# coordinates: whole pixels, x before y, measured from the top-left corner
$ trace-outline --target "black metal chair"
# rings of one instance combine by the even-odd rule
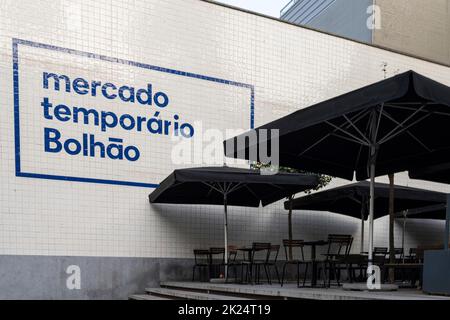
[[[404,254],[404,249],[402,248],[394,248],[394,252],[395,258],[397,263],[401,263],[403,262]]]
[[[305,261],[304,256],[304,247],[303,240],[283,240],[283,244],[285,253],[285,261],[283,265],[282,277],[281,281],[281,285],[283,288],[286,273],[286,269],[288,265],[296,265],[296,273],[297,287],[300,287],[300,265],[305,264],[305,273],[303,281],[303,286],[305,286],[307,272],[308,270],[308,262]]]
[[[232,279],[237,279],[237,268],[242,264],[241,262],[237,260],[238,251],[236,246],[231,245],[229,246],[228,247],[228,274],[230,274],[230,271],[233,270],[234,278]],[[225,266],[225,262],[223,262],[224,267]]]
[[[381,268],[383,268],[385,262],[387,257],[388,257],[388,248],[382,247],[375,247],[373,253],[373,263]]]
[[[220,277],[221,267],[225,266],[224,265],[225,257],[225,249],[220,247],[214,247],[209,249],[210,253],[210,277],[212,276],[216,277]]]
[[[377,255],[379,256],[384,255],[386,257],[388,254],[388,248],[386,247],[375,247],[373,251],[373,255]]]
[[[416,263],[418,262],[417,253],[417,248],[410,248],[409,253],[410,254],[406,257],[405,258],[406,261],[410,263]]]
[[[325,286],[330,287],[331,285],[331,279],[336,280],[338,286],[340,286],[340,280],[341,270],[346,269],[349,276],[350,272],[350,267],[347,261],[348,256],[350,252],[353,241],[353,237],[350,235],[342,235],[330,234],[328,237],[328,247],[327,252],[325,255],[325,260],[321,263],[323,263],[323,268],[324,282]],[[328,279],[328,284],[325,283]]]
[[[281,283],[281,281],[277,263],[280,247],[280,245],[271,245],[267,258],[266,262],[263,264],[267,278],[269,284],[272,285],[271,274],[272,268],[275,272],[275,274],[277,278],[278,283]]]
[[[349,254],[346,259],[346,263],[348,267],[348,280],[352,283],[356,281],[363,281],[366,275],[367,263],[368,258],[366,255],[356,254]],[[357,277],[356,272],[358,272],[358,276]]]
[[[207,269],[208,273],[208,279],[209,281],[210,273],[209,274],[210,270],[211,257],[210,252],[209,250],[199,249],[194,249],[194,261],[193,272],[192,281],[195,281],[195,272],[197,269],[200,273],[202,269]],[[201,273],[199,274],[200,276],[200,281],[201,279]]]
[[[259,277],[260,267],[264,265],[268,261],[270,253],[271,247],[271,243],[264,243],[256,242],[252,244],[252,249],[247,260],[244,255],[244,259],[241,263],[242,268],[241,273],[241,279],[244,283],[244,278],[243,274],[246,269],[245,276],[245,282],[249,283],[249,282],[253,284],[253,279],[255,279],[255,283],[259,283]],[[269,276],[267,273],[267,268],[265,268],[267,279]]]

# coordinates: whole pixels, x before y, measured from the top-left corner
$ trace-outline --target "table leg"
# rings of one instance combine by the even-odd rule
[[[252,260],[252,251],[247,251],[249,264],[248,264],[247,268],[248,268],[249,279],[247,279],[248,283],[253,284],[253,276],[254,278],[253,271],[253,264],[249,262]]]
[[[316,261],[316,249],[315,245],[312,245],[311,248],[311,255],[312,267],[311,286],[314,287],[317,285],[317,265],[315,259]]]
[[[315,261],[312,261],[312,274],[311,283],[311,287],[316,287],[317,283],[317,265]]]

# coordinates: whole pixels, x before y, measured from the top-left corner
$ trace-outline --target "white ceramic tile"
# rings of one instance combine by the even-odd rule
[[[411,69],[450,85],[449,68],[315,32],[261,17],[196,0],[60,1],[22,1],[2,0],[0,7],[0,133],[0,254],[67,255],[149,257],[190,257],[193,248],[222,245],[222,208],[206,206],[150,206],[147,199],[151,188],[15,177],[15,157],[12,38],[17,38],[38,43],[249,84],[255,87],[255,124],[260,125],[298,109],[384,78],[381,65],[385,60],[389,65],[389,75]],[[91,107],[100,110],[151,116],[155,109],[101,98],[42,89],[42,73],[46,71],[77,77],[125,85],[143,86],[149,82],[169,95],[171,103],[163,112],[165,118],[176,114],[191,123],[201,119],[205,128],[229,129],[234,128],[248,129],[250,121],[250,89],[145,69],[131,65],[105,61],[71,53],[23,44],[19,45],[19,81],[21,169],[28,173],[147,183],[157,183],[175,168],[170,159],[171,142],[169,138],[114,129],[104,133],[97,127],[44,119],[40,103],[46,95],[56,104]],[[143,157],[134,163],[43,152],[43,129],[47,125],[58,129],[69,137],[78,137],[84,132],[95,134],[100,139],[118,137],[140,148]],[[237,244],[247,244],[254,240],[266,240],[279,243],[287,236],[287,216],[280,202],[263,209],[230,208],[230,242]],[[294,218],[294,233],[297,238],[322,239],[330,232],[355,234],[355,251],[359,244],[360,221],[325,213],[297,212]],[[443,225],[433,221],[422,225],[412,222],[408,226],[407,247],[423,242],[430,243],[439,241]],[[376,245],[384,245],[387,241],[387,219],[376,223]],[[398,175],[399,183],[450,192],[448,187],[427,183],[410,182],[405,176]],[[397,246],[402,235],[397,231]],[[344,182],[336,180],[334,186]]]

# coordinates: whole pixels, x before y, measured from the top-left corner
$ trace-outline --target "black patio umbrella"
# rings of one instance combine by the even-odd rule
[[[224,142],[226,156],[257,161],[266,155],[259,156],[259,152],[279,150],[279,165],[326,174],[352,180],[355,174],[358,181],[370,178],[371,184],[369,215],[369,260],[372,260],[374,203],[374,185],[376,176],[404,171],[430,162],[434,159],[450,158],[450,130],[441,130],[450,127],[450,88],[444,85],[411,71],[396,76],[301,110],[259,128]],[[253,135],[257,139],[250,139]]]
[[[363,248],[364,240],[364,222],[368,217],[368,212],[370,192],[370,184],[365,181],[347,185],[323,191],[292,200],[292,210],[327,211],[361,219],[362,224],[361,237],[361,248]],[[402,186],[395,186],[395,206],[394,211],[397,212],[396,218],[438,219],[445,219],[445,208],[446,194],[427,190]],[[374,220],[389,215],[389,184],[375,183],[374,193],[375,201]],[[285,202],[285,209],[289,209],[289,202]]]
[[[409,173],[410,178],[414,179],[423,180],[441,183],[450,184],[450,162],[445,162],[447,163],[436,164],[428,167],[424,167],[417,169],[410,170]],[[448,194],[447,197],[445,233],[444,234],[444,246],[445,250],[449,250],[450,224],[450,194]]]
[[[448,163],[444,163],[432,165],[414,169],[409,170],[409,174],[410,178],[419,180],[423,180],[440,183],[446,184],[450,184],[450,158]]]
[[[208,167],[174,170],[149,196],[150,203],[183,204],[224,205],[224,211],[225,266],[227,266],[228,252],[228,206],[259,207],[261,203],[265,206],[297,193],[317,187],[320,179],[315,175],[288,173],[264,174],[257,170],[225,167]],[[225,279],[227,276],[227,268],[225,268]]]

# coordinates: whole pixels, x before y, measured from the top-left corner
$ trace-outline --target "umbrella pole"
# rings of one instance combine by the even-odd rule
[[[407,215],[407,211],[406,209],[403,213],[403,226],[402,241],[403,259],[403,263],[405,263],[405,237],[406,225]]]
[[[364,252],[364,223],[365,225],[364,217],[362,217],[361,220],[361,243],[360,248],[361,246],[360,252]]]
[[[225,281],[227,281],[228,277],[228,225],[227,206],[227,193],[224,193],[224,242],[225,246],[224,261],[225,264],[224,269],[224,273]]]
[[[449,245],[450,227],[450,194],[448,194],[447,197],[446,217],[445,233],[444,246],[444,250],[448,251],[449,249]]]
[[[371,149],[370,172],[370,191],[369,214],[369,246],[368,250],[369,258],[368,265],[372,267],[373,259],[374,234],[374,214],[375,180],[375,160],[376,150],[375,146],[372,146]]]
[[[362,202],[361,215],[361,240],[360,251],[361,253],[364,252],[364,236],[365,218],[365,208],[364,208],[366,204],[364,198]]]
[[[371,127],[371,133],[370,156],[369,160],[370,168],[370,191],[369,214],[369,244],[368,267],[372,267],[373,263],[374,232],[374,216],[375,194],[375,173],[376,159],[378,151],[378,147],[376,144],[377,137],[379,126],[379,122],[381,119],[381,111],[380,116],[377,123],[376,111],[372,116]]]

